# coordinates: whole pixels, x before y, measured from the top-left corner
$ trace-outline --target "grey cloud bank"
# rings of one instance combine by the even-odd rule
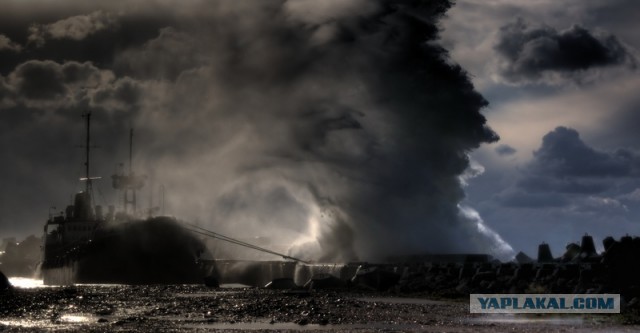
[[[136,167],[149,174],[155,184],[162,183],[167,190],[167,209],[173,214],[235,236],[263,236],[288,245],[293,255],[319,260],[381,259],[387,255],[426,252],[488,252],[507,259],[512,249],[469,208],[458,206],[464,197],[459,176],[470,166],[467,154],[481,144],[498,140],[480,112],[488,103],[474,90],[463,69],[447,60],[447,52],[434,42],[438,35],[437,23],[450,4],[446,1],[424,2],[406,1],[342,1],[326,2],[304,1],[218,2],[192,4],[192,10],[150,20],[140,17],[140,25],[156,32],[127,39],[121,34],[136,27],[137,15],[124,12],[117,15],[93,9],[38,24],[47,28],[44,44],[29,47],[47,60],[24,57],[5,70],[0,91],[2,123],[21,125],[3,127],[2,142],[19,137],[24,146],[18,151],[3,143],[0,156],[13,162],[3,166],[3,174],[15,179],[2,194],[7,205],[21,208],[2,215],[2,231],[21,230],[13,221],[30,221],[29,230],[40,227],[51,201],[59,200],[75,186],[71,176],[68,182],[59,178],[65,169],[78,170],[79,158],[62,158],[52,152],[38,156],[31,154],[46,146],[57,151],[69,149],[79,140],[81,112],[91,110],[95,113],[96,142],[105,147],[98,152],[96,173],[109,174],[117,162],[109,159],[123,155],[127,128],[131,122],[138,133]],[[108,52],[99,54],[85,48],[67,49],[67,45],[90,46],[101,41],[110,46]],[[24,164],[40,178],[26,182]],[[44,188],[40,179],[57,178]],[[20,182],[30,185],[15,194]],[[36,192],[40,199],[27,199]]]
[[[516,153],[517,151],[516,149],[506,144],[501,144],[495,148],[495,150],[499,155],[506,156],[512,155]]]
[[[568,241],[578,241],[585,232],[593,234],[597,242],[608,235],[639,234],[640,227],[637,201],[632,201],[639,185],[633,160],[638,151],[638,98],[637,51],[640,47],[640,35],[636,26],[640,3],[628,0],[601,1],[595,0],[532,1],[504,0],[459,0],[443,22],[443,41],[453,58],[472,74],[473,81],[490,103],[486,113],[489,123],[501,136],[501,144],[507,144],[517,151],[510,155],[501,154],[502,147],[491,145],[483,147],[471,154],[472,158],[485,167],[485,174],[469,180],[466,203],[477,208],[487,223],[518,248],[535,257],[539,242],[547,241],[555,252],[563,249]],[[580,133],[577,140],[568,133],[551,133],[559,125]],[[540,142],[547,133],[558,149]],[[503,44],[506,48],[504,55],[496,47]],[[563,154],[585,155],[580,158]]]
[[[498,42],[494,47],[496,51],[504,60],[500,66],[500,73],[509,82],[533,82],[543,80],[551,74],[557,73],[562,77],[579,80],[586,70],[600,67],[626,64],[635,68],[635,58],[618,40],[615,36],[603,33],[594,33],[576,24],[565,30],[559,31],[551,27],[542,25],[538,26],[531,24],[520,18],[513,22],[501,27]]]
[[[519,180],[515,183],[515,187],[505,191],[498,196],[501,202],[507,206],[520,207],[567,207],[576,203],[587,204],[590,208],[599,196],[603,202],[613,203],[616,197],[624,195],[626,190],[622,183],[637,183],[637,177],[640,165],[640,159],[636,152],[625,149],[618,149],[612,152],[599,151],[589,146],[582,141],[577,130],[565,127],[558,127],[543,137],[541,147],[533,153],[533,159],[523,168]]]

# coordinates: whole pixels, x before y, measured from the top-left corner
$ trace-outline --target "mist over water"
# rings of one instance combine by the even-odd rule
[[[483,143],[495,142],[499,137],[486,124],[480,112],[488,103],[476,92],[463,69],[452,63],[438,43],[438,21],[450,6],[449,1],[275,0],[271,1],[237,1],[193,2],[177,11],[162,11],[158,17],[169,17],[151,40],[116,51],[111,62],[82,64],[83,71],[93,73],[91,84],[77,80],[62,83],[70,94],[56,110],[56,120],[75,127],[80,110],[94,110],[95,141],[106,147],[100,155],[124,156],[127,128],[131,124],[136,128],[135,169],[149,175],[150,184],[143,192],[152,191],[157,203],[159,183],[165,187],[165,212],[235,238],[261,237],[277,248],[285,248],[290,255],[314,261],[381,260],[391,255],[425,253],[489,253],[504,259],[512,255],[511,247],[492,231],[472,208],[458,206],[464,197],[461,176],[469,167],[468,153]],[[115,31],[148,14],[147,9],[112,6],[121,13],[108,17]],[[29,64],[66,73],[71,64],[33,62]],[[101,174],[109,174],[113,162],[97,161]],[[44,45],[55,43],[42,36]]]

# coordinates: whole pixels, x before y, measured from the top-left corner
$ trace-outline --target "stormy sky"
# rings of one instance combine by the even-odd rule
[[[92,175],[104,177],[95,183],[97,203],[118,205],[109,178],[127,158],[128,129],[135,128],[134,169],[148,177],[140,202],[141,209],[158,205],[163,187],[166,213],[239,238],[264,237],[293,254],[314,260],[376,260],[392,254],[435,252],[486,252],[506,259],[519,249],[533,254],[538,243],[547,240],[555,252],[587,232],[599,238],[640,232],[640,192],[637,130],[640,80],[636,70],[640,40],[634,21],[640,7],[632,1],[557,1],[459,0],[450,10],[448,1],[376,0],[170,1],[6,1],[0,4],[0,173],[0,236],[38,234],[50,211],[60,211],[84,185],[77,180],[83,169],[83,112],[92,111],[94,148]]]
[[[473,161],[484,167],[484,174],[468,181],[465,202],[477,209],[485,221],[514,247],[535,256],[539,242],[549,241],[554,255],[561,255],[567,242],[578,241],[584,233],[592,234],[601,250],[601,240],[608,235],[619,237],[626,234],[637,235],[640,231],[639,149],[640,101],[637,94],[640,87],[638,67],[640,36],[636,19],[640,13],[640,4],[634,1],[558,1],[460,0],[444,20],[443,45],[451,52],[451,57],[470,73],[477,89],[491,103],[484,112],[489,124],[502,137],[499,142],[482,146],[470,155]]]

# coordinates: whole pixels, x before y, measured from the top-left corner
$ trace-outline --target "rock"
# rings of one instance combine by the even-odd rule
[[[103,316],[108,315],[110,315],[114,313],[115,309],[111,307],[105,307],[99,309],[94,312],[97,315]]]
[[[597,255],[593,239],[592,237],[586,234],[582,237],[581,246],[581,254],[585,257],[589,257]]]
[[[12,286],[7,277],[0,271],[0,292],[6,291],[12,288]]]
[[[469,286],[469,281],[467,280],[462,280],[455,289],[460,293],[466,294],[471,292],[471,290]]]
[[[514,271],[513,280],[528,280],[532,278],[533,277],[535,273],[533,270],[533,265],[529,264],[522,264]]]
[[[640,287],[636,286],[628,286],[630,287],[626,288],[625,293],[627,295],[634,298],[639,298],[640,301]]]
[[[555,268],[553,264],[544,264],[538,268],[535,275],[535,280],[539,281],[553,274],[555,270]]]
[[[539,245],[538,250],[538,254],[537,261],[541,263],[549,262],[553,262],[553,257],[550,248],[548,244],[543,242],[543,243]]]
[[[579,279],[579,283],[586,284],[584,283],[589,283],[593,280],[594,274],[593,275],[593,270],[589,268],[584,268],[580,270]]]
[[[580,253],[575,259],[581,262],[595,262],[600,261],[601,258],[596,251],[596,248],[593,242],[593,237],[586,234],[582,236],[582,240],[580,243]]]
[[[483,280],[479,283],[479,287],[480,287],[482,291],[484,291],[488,290],[488,286],[492,283],[488,280]]]
[[[211,275],[204,277],[204,282],[205,286],[212,288],[219,288],[219,282],[217,278],[212,275]]]
[[[510,277],[514,274],[516,267],[514,264],[510,263],[503,263],[505,264],[500,264],[496,272],[497,276],[502,277]]]
[[[533,259],[531,258],[523,252],[521,250],[515,257],[516,261],[520,264],[528,263],[532,263],[533,261]]]
[[[305,283],[304,287],[308,289],[331,289],[344,288],[346,285],[346,283],[340,279],[330,274],[324,273],[320,273],[312,276],[310,280],[306,283]]]
[[[572,260],[577,257],[580,253],[581,248],[578,244],[574,243],[570,243],[566,246],[566,250],[561,259],[563,262],[567,262]]]
[[[496,276],[495,273],[491,272],[485,272],[480,272],[475,274],[472,278],[472,282],[475,283],[479,283],[483,281],[490,281],[495,280]]]
[[[461,280],[465,278],[469,278],[473,276],[475,272],[473,265],[469,264],[464,264],[459,270],[458,276],[458,280]]]
[[[391,271],[382,269],[376,266],[365,268],[359,267],[355,275],[352,280],[354,283],[365,288],[380,291],[385,291],[397,284],[400,279],[400,275]]]
[[[602,242],[604,247],[605,251],[608,251],[611,246],[617,242],[613,237],[609,236],[605,238],[604,238]]]
[[[265,288],[270,289],[280,289],[278,290],[287,289],[294,289],[298,287],[292,278],[276,278],[270,282],[265,285]]]

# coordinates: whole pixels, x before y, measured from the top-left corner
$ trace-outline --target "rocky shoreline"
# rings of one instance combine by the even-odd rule
[[[175,332],[180,331],[285,330],[363,331],[483,331],[510,330],[531,332],[601,330],[631,331],[640,327],[624,325],[630,323],[625,315],[579,316],[512,316],[504,320],[469,313],[468,299],[436,300],[424,294],[402,294],[373,292],[360,290],[273,290],[253,288],[223,288],[213,289],[197,285],[133,286],[96,286],[87,285],[71,287],[48,287],[32,289],[14,289],[3,294],[0,301],[0,332],[40,331],[44,330],[96,332],[153,331]],[[549,322],[539,320],[551,317]]]
[[[207,281],[207,285],[85,285],[30,288],[15,288],[4,284],[0,290],[0,332],[40,331],[44,330],[96,332],[153,331],[284,331],[317,330],[335,332],[349,331],[466,332],[520,331],[524,332],[637,331],[640,327],[640,275],[637,260],[640,256],[640,238],[623,237],[619,241],[605,239],[605,252],[598,254],[589,237],[585,236],[581,245],[570,244],[562,257],[554,258],[544,243],[535,261],[519,255],[519,262],[501,263],[479,256],[467,257],[475,260],[439,261],[429,258],[414,258],[401,264],[361,264],[298,267],[297,276],[309,276],[303,286],[289,278],[274,279],[267,287],[232,287],[224,284],[220,287],[216,278]],[[622,313],[610,315],[481,315],[469,313],[469,297],[472,293],[620,293],[622,301]],[[250,278],[259,273],[259,267],[244,267]],[[320,272],[328,266],[334,275]]]

